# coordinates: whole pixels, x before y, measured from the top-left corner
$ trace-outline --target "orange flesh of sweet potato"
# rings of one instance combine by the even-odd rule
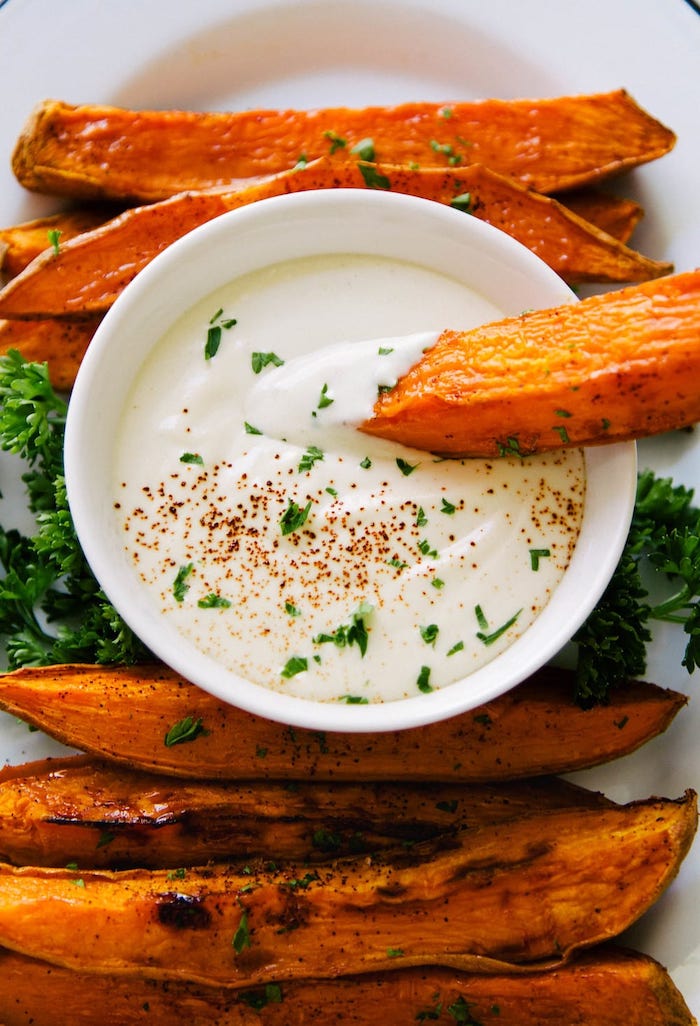
[[[522,455],[560,448],[634,439],[692,425],[700,419],[700,271],[692,271],[554,308],[522,314],[464,332],[447,331],[392,390],[382,394],[375,405],[373,417],[361,426],[368,433],[443,454],[488,457],[506,454]]]
[[[114,208],[86,207],[77,210],[58,213],[0,230],[0,272],[8,278],[16,276],[34,259],[43,252],[54,247],[48,233],[56,232],[58,246],[82,233],[89,231],[115,216]]]
[[[623,89],[603,94],[545,99],[485,100],[444,104],[419,102],[387,107],[301,111],[256,110],[231,113],[205,113],[178,111],[133,111],[98,105],[74,106],[47,99],[31,115],[18,140],[13,157],[13,170],[23,186],[38,191],[82,197],[151,202],[181,191],[223,185],[236,178],[273,173],[294,167],[302,154],[311,159],[354,146],[371,136],[379,162],[443,166],[479,163],[522,181],[542,193],[587,184],[665,154],[674,144],[675,135],[639,107]]]
[[[571,672],[547,667],[515,689],[473,711],[433,725],[408,730],[375,734],[329,734],[290,728],[251,715],[215,699],[161,665],[118,668],[83,665],[62,665],[18,670],[0,677],[0,708],[36,726],[69,745],[124,764],[183,777],[230,779],[263,778],[273,779],[382,780],[487,782],[566,772],[601,764],[633,751],[648,740],[664,731],[687,700],[683,695],[639,681],[614,689],[609,704],[582,711],[572,700],[573,686]],[[204,728],[193,741],[168,747],[164,743],[165,733],[188,716]]]
[[[295,981],[267,991],[263,988],[240,992],[175,981],[158,981],[69,970],[7,951],[0,952],[0,974],[6,985],[0,989],[0,1020],[6,1026],[74,1026],[92,1021],[98,1008],[100,1026],[136,1026],[147,1020],[162,1026],[275,1026],[306,1026],[313,1021],[321,1024],[352,1022],[353,1026],[376,1026],[380,1008],[382,1026],[404,1026],[408,1023],[437,1021],[444,1026],[455,1023],[457,1015],[469,1014],[463,1021],[489,1026],[560,1026],[567,1023],[592,1026],[693,1026],[695,1020],[667,972],[656,960],[628,949],[605,945],[579,956],[569,964],[548,971],[525,974],[474,974],[436,967],[397,970],[329,980]]]
[[[47,363],[50,381],[54,389],[68,391],[73,386],[80,364],[101,318],[95,317],[81,321],[60,320],[54,318],[35,321],[25,320],[0,320],[0,357],[15,349],[29,362]]]
[[[555,197],[570,210],[586,221],[593,224],[604,232],[614,237],[623,243],[627,243],[644,214],[643,208],[635,201],[619,197],[594,188],[567,191]]]
[[[652,905],[676,875],[697,827],[697,798],[690,792],[679,800],[653,799],[608,809],[553,810],[480,828],[367,859],[347,859],[310,870],[306,865],[236,867],[218,864],[187,871],[175,881],[166,870],[84,871],[0,866],[0,943],[7,948],[74,969],[192,981],[235,988],[307,977],[323,977],[415,965],[436,964],[471,970],[553,965],[577,950],[615,937]]]
[[[408,841],[417,841],[522,816],[548,808],[603,808],[612,804],[604,796],[555,778],[499,784],[439,784],[353,783],[244,781],[240,783],[176,781],[171,777],[124,769],[80,756],[0,770],[0,860],[17,864],[61,867],[73,862],[84,868],[171,867],[202,865],[210,861],[271,856],[279,860],[319,861],[351,854],[373,852]]]
[[[367,188],[361,166],[321,158],[304,168],[251,182],[237,183],[235,188],[177,195],[159,203],[133,208],[107,223],[59,247],[58,255],[48,250],[0,292],[0,316],[14,318],[68,317],[79,318],[106,311],[122,290],[151,259],[185,233],[220,214],[270,196],[293,192],[332,188]],[[644,257],[550,198],[531,192],[509,179],[476,164],[461,171],[417,170],[384,165],[375,167],[394,191],[451,205],[456,196],[468,195],[470,213],[511,235],[532,250],[568,282],[621,282],[647,280],[669,273],[671,265]]]

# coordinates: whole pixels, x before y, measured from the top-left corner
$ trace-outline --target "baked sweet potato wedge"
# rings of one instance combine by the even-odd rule
[[[91,230],[115,216],[117,211],[112,208],[92,207],[86,206],[75,210],[62,212],[33,220],[14,226],[0,230],[0,273],[9,279],[21,272],[28,264],[45,250],[55,248],[51,238],[54,232],[57,247],[78,235]]]
[[[452,1026],[457,1022],[496,1026],[542,1026],[573,1023],[584,1026],[694,1026],[695,1020],[666,970],[649,956],[612,945],[603,945],[560,967],[546,972],[478,974],[436,967],[405,969],[325,980],[300,980],[237,992],[178,981],[158,981],[69,970],[8,951],[0,951],[0,1020],[7,1026],[71,1026],[90,1021],[98,1009],[100,1026],[141,1026],[145,1020],[164,1026],[279,1026],[350,1022],[355,1026],[399,1026],[422,1021]]]
[[[644,210],[637,202],[594,188],[586,188],[577,190],[571,190],[553,198],[560,200],[567,208],[582,218],[623,243],[627,243],[644,215]]]
[[[675,134],[639,107],[625,90],[585,96],[444,103],[408,103],[397,106],[311,110],[251,110],[229,113],[132,110],[100,105],[73,106],[57,100],[46,100],[32,112],[16,144],[12,168],[22,185],[36,191],[80,197],[150,202],[187,190],[208,188],[228,183],[233,179],[277,172],[295,167],[302,154],[309,160],[342,149],[351,150],[370,136],[379,162],[448,167],[478,163],[515,178],[541,193],[583,185],[664,155],[675,143]]]
[[[392,389],[382,393],[375,405],[373,417],[361,425],[365,432],[418,448],[450,455],[489,457],[507,454],[519,456],[553,449],[635,439],[693,425],[700,415],[700,269],[588,298],[575,304],[522,314],[464,332],[445,330],[436,343]]]
[[[64,317],[77,319],[106,312],[123,289],[157,254],[190,230],[223,213],[271,196],[304,191],[338,188],[370,188],[380,179],[386,189],[461,208],[502,230],[528,247],[571,284],[586,282],[615,283],[648,280],[671,272],[672,265],[644,257],[554,200],[528,190],[516,182],[476,164],[462,170],[420,169],[352,162],[344,164],[325,156],[299,169],[207,191],[182,193],[161,202],[135,207],[100,226],[60,245],[57,253],[50,249],[42,253],[0,293],[0,316],[12,318]]]
[[[0,356],[5,355],[11,350],[17,350],[27,362],[47,363],[50,382],[55,389],[68,391],[72,388],[80,365],[100,321],[100,316],[79,321],[52,318],[40,320],[0,320]]]
[[[12,863],[61,867],[73,862],[85,868],[180,867],[274,855],[275,860],[322,861],[345,855],[371,852],[526,815],[549,808],[605,808],[613,804],[603,796],[554,777],[503,784],[462,784],[330,783],[318,781],[272,782],[255,780],[238,782],[176,781],[171,777],[130,770],[79,756],[0,770],[0,860]]]
[[[473,711],[433,725],[408,730],[375,734],[324,733],[293,728],[254,716],[222,702],[194,686],[161,664],[130,667],[75,665],[27,668],[0,676],[0,707],[71,746],[126,765],[184,777],[212,779],[286,779],[487,782],[566,772],[601,764],[627,754],[664,731],[687,701],[684,695],[635,680],[612,691],[609,704],[583,710],[573,702],[573,672],[547,667],[506,694]],[[190,726],[185,743],[165,743],[174,726],[184,723]]]
[[[84,871],[0,865],[0,945],[72,969],[190,981],[235,988],[308,977],[325,978],[351,973],[429,964],[472,970],[555,965],[577,950],[615,937],[653,904],[675,876],[698,826],[696,796],[690,792],[678,800],[652,799],[609,809],[551,810],[369,858],[348,859],[310,869],[305,863],[272,868],[270,864],[235,866],[217,864],[176,874],[163,870]]]

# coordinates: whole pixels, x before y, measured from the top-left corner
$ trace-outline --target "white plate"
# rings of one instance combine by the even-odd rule
[[[577,5],[549,0],[372,0],[203,0],[175,5],[171,0],[73,0],[67,5],[44,0],[6,0],[0,7],[0,68],[3,102],[0,106],[0,224],[5,226],[56,208],[50,201],[27,194],[12,179],[7,158],[30,107],[45,97],[126,105],[217,109],[262,106],[358,105],[420,99],[534,96],[603,91],[623,87],[679,136],[673,153],[621,180],[620,189],[642,203],[648,213],[633,243],[652,258],[673,260],[679,272],[699,265],[700,190],[697,185],[700,150],[698,130],[700,17],[685,0],[591,0]],[[700,783],[700,674],[690,678],[680,665],[683,633],[671,629],[657,632],[649,659],[648,678],[694,696],[665,736],[607,768],[578,775],[578,779],[622,801],[658,793],[673,797]],[[696,845],[669,891],[625,938],[666,964],[696,1017],[700,1014],[700,847]],[[639,463],[700,490],[700,440],[687,434],[642,444]],[[59,747],[8,718],[0,718],[0,762],[17,762],[58,751]],[[7,526],[27,520],[13,482],[14,462],[0,456],[1,521]]]

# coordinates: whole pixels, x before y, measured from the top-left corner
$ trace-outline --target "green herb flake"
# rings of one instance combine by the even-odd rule
[[[464,642],[460,640],[453,645],[447,652],[447,656],[451,656],[459,652],[464,650]]]
[[[428,522],[428,519],[422,506],[419,506],[418,509],[415,522],[415,526],[420,527],[426,526]]]
[[[405,476],[409,476],[421,464],[412,464],[400,457],[396,457],[396,464],[401,472]]]
[[[183,866],[178,868],[174,869],[167,872],[167,879],[172,881],[175,880],[181,880],[186,878],[187,870]]]
[[[334,498],[338,496],[338,490],[330,486],[327,486],[324,490]]]
[[[263,432],[246,421],[244,424],[244,429],[246,434],[253,435],[262,435]]]
[[[391,190],[391,183],[389,178],[378,170],[372,163],[358,163],[358,167],[367,188],[385,190]]]
[[[388,565],[392,566],[394,569],[401,570],[405,569],[409,564],[398,557],[392,557],[387,560]]]
[[[431,582],[431,584],[435,589],[440,590],[445,587],[445,581],[438,577],[435,577]]]
[[[232,946],[237,954],[239,954],[246,949],[251,947],[251,942],[247,912],[243,911],[239,923],[232,940]]]
[[[260,1011],[268,1005],[282,1003],[283,999],[283,994],[280,985],[273,983],[268,983],[262,988],[257,988],[254,990],[240,992],[240,1000],[249,1007],[256,1011]]]
[[[438,557],[438,552],[427,539],[423,539],[418,542],[418,548],[422,555],[426,556],[428,558],[434,559]]]
[[[209,732],[204,728],[202,718],[195,718],[191,716],[187,716],[169,728],[164,737],[164,745],[167,747],[172,747],[178,744],[187,743],[191,742],[202,736],[207,736]]]
[[[223,315],[223,309],[219,308],[215,314],[210,318],[205,345],[204,354],[206,360],[212,359],[218,352],[224,330],[229,330],[238,323],[235,318],[225,318]]]
[[[562,444],[568,444],[570,440],[567,430],[563,425],[554,425],[551,429],[558,434],[561,440]]]
[[[221,609],[230,608],[232,604],[230,600],[215,593],[209,593],[209,594],[197,602],[197,606],[202,609]]]
[[[395,351],[393,347],[386,347],[380,346],[378,349],[378,355],[388,355]]]
[[[500,456],[522,456],[523,454],[517,436],[509,436],[504,443],[496,439],[496,445]]]
[[[372,461],[369,456],[365,456],[360,462],[359,466],[363,469],[369,469],[372,465]]]
[[[318,462],[324,460],[324,452],[318,446],[310,445],[301,457],[298,467],[298,472],[307,472]]]
[[[183,603],[190,586],[188,580],[194,569],[194,563],[189,563],[180,567],[177,572],[172,589],[173,596],[178,603]]]
[[[521,609],[510,617],[506,622],[496,629],[487,634],[483,629],[477,632],[476,636],[484,645],[488,646],[496,642],[502,635],[506,633],[509,628],[515,624],[523,609]]]
[[[441,507],[440,512],[447,515],[453,515],[456,511],[456,506],[443,497],[441,501]]]
[[[292,656],[286,663],[280,672],[281,676],[286,679],[290,679],[299,674],[308,670],[308,661],[306,657],[298,656]]]
[[[352,614],[349,623],[342,624],[331,633],[320,633],[313,638],[314,644],[322,644],[331,643],[340,649],[356,644],[360,650],[361,656],[365,656],[368,644],[369,635],[365,620],[373,611],[373,605],[367,602],[362,602]]]
[[[354,147],[353,145],[351,152],[359,157],[361,161],[373,163],[375,159],[375,148],[373,138],[364,138],[358,142]]]
[[[321,389],[317,405],[317,409],[323,409],[328,407],[333,404],[334,400],[328,393],[328,384],[325,382]]]
[[[439,632],[439,627],[435,624],[419,627],[422,640],[427,644],[435,646]]]
[[[300,609],[290,601],[286,601],[284,606],[286,614],[291,617],[294,618],[300,617],[302,615]]]
[[[531,568],[534,572],[539,570],[539,563],[540,559],[550,557],[551,553],[550,549],[540,548],[531,548],[529,551]]]
[[[572,417],[572,413],[564,409],[557,409],[555,412],[555,416],[563,418],[568,418]]]
[[[349,695],[343,695],[339,697],[339,701],[349,705],[364,705],[369,704],[369,699],[363,696]]]
[[[330,147],[329,152],[332,156],[338,149],[344,149],[347,145],[347,140],[332,130],[327,130],[323,132],[324,137],[329,140],[331,144]]]
[[[303,153],[299,155],[296,163],[293,168],[293,170],[301,170],[305,169],[308,163],[308,157]]]
[[[48,240],[55,256],[59,256],[60,246],[60,238],[62,234],[61,230],[57,229],[49,229],[47,233]]]
[[[450,206],[462,212],[470,214],[473,212],[473,202],[471,192],[467,192],[458,195],[453,198],[450,203]]]
[[[272,351],[264,352],[256,351],[251,353],[251,366],[254,374],[259,374],[266,366],[271,366],[278,367],[283,366],[285,361]]]
[[[433,691],[433,687],[430,683],[430,679],[431,671],[430,667],[424,665],[421,668],[416,683],[419,690],[423,693],[429,693]]]
[[[280,520],[280,529],[283,536],[288,535],[300,529],[308,519],[312,505],[311,499],[305,506],[301,507],[293,500],[289,499],[287,508]]]
[[[388,947],[386,953],[388,958],[396,958],[404,956],[404,950],[400,948]]]
[[[204,461],[201,455],[197,453],[185,452],[180,456],[180,462],[185,464],[196,465],[203,465]]]

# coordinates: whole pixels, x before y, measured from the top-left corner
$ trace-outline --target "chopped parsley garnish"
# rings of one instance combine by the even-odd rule
[[[465,213],[472,213],[473,207],[472,197],[471,193],[467,192],[456,196],[450,201],[450,206]]]
[[[397,557],[392,557],[387,560],[387,564],[398,570],[405,569],[409,564]]]
[[[259,374],[265,367],[269,366],[280,367],[286,362],[273,351],[265,352],[256,351],[251,353],[251,363],[252,369],[255,374]]]
[[[413,464],[407,463],[409,462],[399,456],[396,460],[396,464],[404,476],[408,476],[421,464]]]
[[[311,499],[305,506],[301,507],[293,500],[289,499],[287,508],[284,513],[280,521],[280,527],[282,535],[287,535],[301,528],[308,518],[312,505]]]
[[[362,656],[366,654],[369,636],[365,620],[372,612],[374,607],[369,602],[362,602],[351,616],[349,623],[340,625],[333,633],[321,633],[312,638],[315,644],[333,643],[336,647],[341,648],[357,644]]]
[[[317,406],[317,409],[321,409],[326,408],[331,405],[334,401],[332,397],[328,395],[328,384],[325,382],[321,389]]]
[[[210,320],[207,335],[204,352],[205,359],[209,360],[217,354],[220,346],[223,330],[228,330],[237,324],[236,318],[223,318],[223,309],[220,307]]]
[[[441,501],[441,507],[440,512],[449,515],[453,515],[456,511],[456,506],[443,497]]]
[[[352,148],[351,152],[359,157],[363,161],[373,163],[375,159],[375,148],[373,138],[364,138],[354,146]]]
[[[169,728],[164,737],[164,745],[171,748],[175,745],[194,741],[201,736],[205,736],[209,733],[204,729],[202,718],[195,718],[191,716],[187,716],[180,721]]]
[[[306,657],[296,656],[292,656],[287,662],[280,672],[281,676],[286,679],[290,679],[299,674],[308,670],[308,661]]]
[[[538,571],[539,567],[539,562],[541,558],[546,558],[551,556],[551,552],[549,549],[537,548],[531,548],[529,551],[531,567],[532,571]]]
[[[464,642],[460,640],[453,645],[447,652],[447,656],[451,656],[463,650],[464,648]]]
[[[497,440],[496,443],[499,455],[504,456],[512,455],[523,456],[522,452],[520,448],[519,441],[516,436],[509,436],[504,443]]]
[[[243,911],[239,923],[232,940],[232,946],[238,955],[244,950],[251,947],[251,943],[247,912]]]
[[[185,452],[180,456],[180,462],[186,464],[199,465],[203,465],[203,459],[201,455],[197,453]]]
[[[558,409],[554,412],[556,416],[564,418],[569,418],[573,415],[569,411],[562,409]]]
[[[324,458],[324,452],[316,446],[310,445],[301,457],[298,467],[298,472],[305,472],[310,470],[316,462],[322,461]]]
[[[392,958],[403,957],[404,953],[403,949],[390,947],[386,950],[387,957]]]
[[[257,1011],[261,1010],[269,1004],[274,1004],[281,1003],[283,999],[281,987],[277,984],[273,983],[268,983],[263,988],[247,991],[240,992],[240,1000],[249,1007]]]
[[[368,188],[387,190],[391,190],[391,183],[389,178],[378,170],[372,163],[358,163],[358,167],[365,183]]]
[[[323,134],[331,143],[329,151],[332,156],[338,149],[346,148],[347,144],[347,140],[331,130],[326,130]]]
[[[475,610],[477,613],[477,620],[481,629],[477,632],[476,636],[484,645],[488,646],[496,642],[509,628],[515,624],[522,610],[519,610],[504,623],[496,629],[487,633],[488,629],[488,624],[483,615],[478,605]]]
[[[211,593],[198,601],[197,606],[203,609],[230,608],[232,602],[228,599],[215,593]]]
[[[415,526],[420,527],[426,526],[428,522],[428,519],[422,506],[419,506],[418,509],[415,522]]]
[[[300,609],[290,601],[286,601],[284,606],[286,614],[292,618],[296,618],[302,615]]]
[[[436,577],[431,581],[431,585],[438,590],[444,589],[445,583],[443,579]]]
[[[324,490],[333,497],[338,497],[338,490],[330,486],[327,486]]]
[[[566,429],[563,425],[554,425],[551,429],[558,434],[563,444],[569,443],[570,439],[568,433]]]
[[[381,345],[378,349],[378,355],[389,355],[394,351],[393,347],[383,347]]]
[[[302,153],[299,156],[293,170],[302,170],[307,167],[308,162],[308,158],[306,154]]]
[[[173,596],[178,603],[183,602],[190,586],[188,580],[194,569],[194,563],[189,563],[180,567],[177,572],[172,589]]]
[[[372,465],[372,461],[369,456],[365,456],[361,461],[359,465],[362,469],[369,469]]]
[[[53,249],[54,255],[58,256],[60,248],[60,238],[62,234],[61,230],[57,229],[49,229],[47,233],[48,240],[51,247]]]
[[[245,433],[252,435],[262,435],[262,431],[252,425],[246,421],[244,424]]]
[[[430,683],[430,679],[431,671],[430,667],[424,665],[421,668],[416,683],[419,690],[423,693],[429,693],[433,691],[433,687]]]
[[[423,539],[418,542],[418,548],[422,555],[433,559],[438,557],[438,551],[432,547],[430,542],[426,539]]]
[[[435,645],[439,632],[439,627],[435,624],[431,624],[419,628],[422,639],[426,644]]]
[[[338,699],[346,704],[353,705],[364,705],[369,704],[368,698],[362,696],[350,695],[343,695]]]

